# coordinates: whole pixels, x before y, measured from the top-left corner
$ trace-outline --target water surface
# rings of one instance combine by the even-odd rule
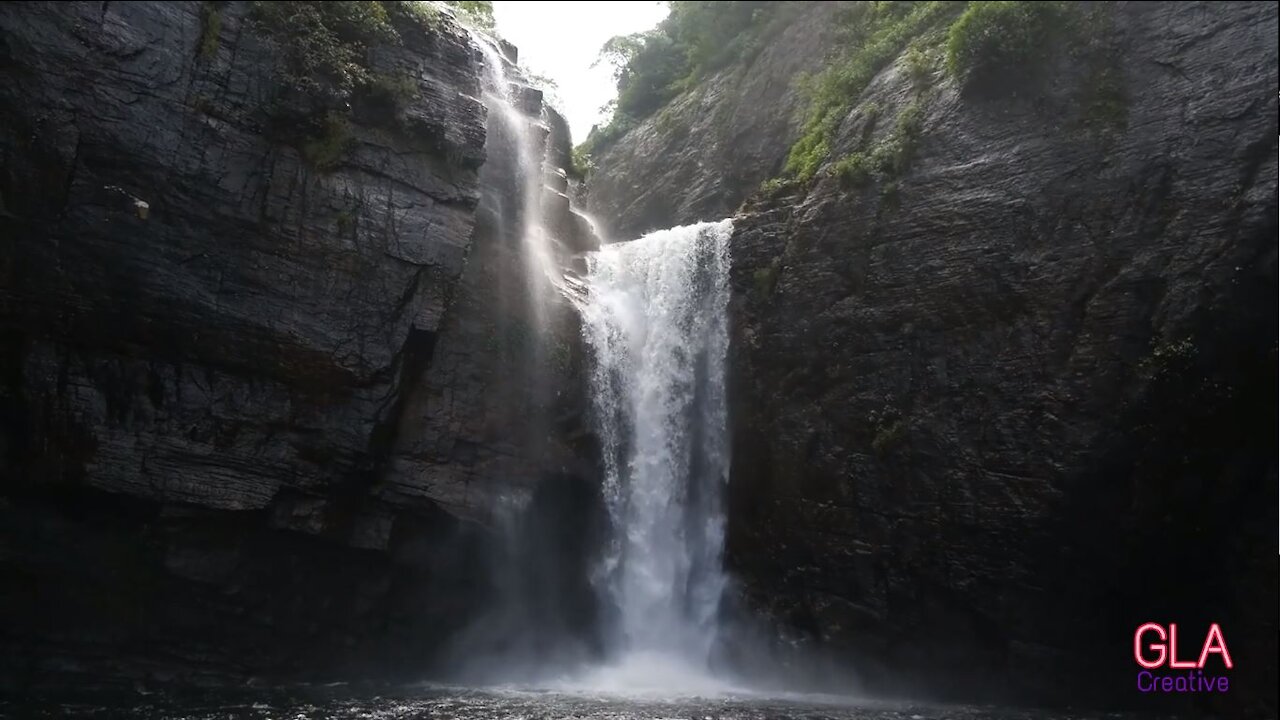
[[[1082,714],[983,707],[945,706],[847,700],[823,696],[764,697],[744,695],[698,698],[659,699],[647,696],[511,689],[481,689],[420,686],[370,689],[343,685],[278,689],[85,696],[74,700],[43,698],[18,702],[0,702],[0,718],[67,718],[72,719],[139,718],[149,720],[569,720],[1046,720],[1053,717],[1080,720],[1110,720],[1122,716],[1106,713]]]

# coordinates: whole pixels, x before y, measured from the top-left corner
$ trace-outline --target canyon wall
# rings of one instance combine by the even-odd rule
[[[768,104],[737,104],[760,83],[779,89],[803,63],[760,57],[725,71],[671,104],[602,154],[590,187],[591,209],[631,229],[718,217],[738,206],[733,237],[730,373],[733,435],[728,552],[745,604],[856,668],[868,689],[959,698],[1154,707],[1134,686],[1133,631],[1142,621],[1175,622],[1197,648],[1210,622],[1222,622],[1235,658],[1230,695],[1174,700],[1179,709],[1273,713],[1276,664],[1277,13],[1274,4],[1106,3],[1075,5],[1091,22],[1088,39],[1065,43],[1034,76],[962,84],[942,67],[940,47],[889,62],[838,118],[829,157],[812,179],[754,189],[780,170],[796,135]],[[857,174],[838,162],[906,139],[913,148],[891,172]],[[773,152],[724,152],[723,138],[742,137],[767,127]],[[700,178],[736,178],[710,201]],[[726,130],[709,123],[722,115],[734,119]],[[814,7],[797,28],[828,11]],[[626,186],[623,177],[656,179]]]
[[[1230,694],[1180,708],[1273,713],[1276,666],[1276,6],[1262,3],[1092,3],[1089,41],[1059,48],[1046,68],[1015,82],[962,83],[943,70],[937,50],[887,63],[835,123],[829,157],[810,181],[773,183],[805,121],[799,76],[826,66],[843,49],[838,7],[805,4],[758,51],[704,79],[598,155],[585,195],[614,238],[733,213],[730,375],[733,452],[727,542],[737,605],[813,650],[851,664],[866,689],[1005,701],[1142,705],[1133,684],[1132,631],[1140,621],[1176,622],[1193,637],[1220,621],[1236,661]],[[278,124],[280,49],[252,26],[247,3],[7,3],[0,10],[0,564],[3,569],[0,681],[7,690],[67,682],[402,678],[459,666],[460,647],[546,658],[569,636],[591,654],[592,603],[586,562],[598,542],[597,449],[585,422],[578,319],[564,302],[536,329],[523,302],[513,189],[486,128],[481,51],[452,19],[399,27],[402,43],[373,49],[374,65],[410,83],[398,103],[353,105],[337,154]],[[544,201],[563,262],[590,245],[554,171]],[[891,176],[851,172],[849,160],[899,143],[904,116],[913,120],[912,150]],[[518,86],[520,108],[566,163],[568,138],[535,89]]]
[[[604,235],[614,241],[636,238],[646,232],[688,222],[719,219],[731,215],[744,198],[781,171],[789,146],[788,138],[797,134],[803,118],[803,98],[799,78],[822,68],[828,52],[840,42],[833,25],[839,3],[804,2],[794,16],[779,18],[776,26],[767,28],[759,50],[702,80],[631,130],[622,140],[597,151],[587,189],[589,207],[606,230]]]
[[[443,13],[426,25],[396,20],[401,42],[370,49],[376,72],[403,79],[399,104],[354,104],[332,151],[276,120],[292,98],[280,92],[281,50],[254,27],[248,3],[10,3],[0,9],[0,275],[0,558],[4,572],[1,676],[6,688],[115,679],[180,681],[291,677],[420,676],[496,588],[480,569],[492,547],[494,482],[481,487],[476,474],[511,480],[512,493],[558,512],[558,497],[581,498],[590,448],[548,450],[502,433],[538,400],[524,387],[498,396],[494,355],[511,346],[510,308],[484,301],[492,283],[516,284],[523,268],[498,246],[510,241],[479,220],[487,154],[481,54],[465,30]],[[571,436],[582,396],[574,391],[576,325],[562,323],[554,416]],[[542,94],[525,87],[523,108],[537,124]]]

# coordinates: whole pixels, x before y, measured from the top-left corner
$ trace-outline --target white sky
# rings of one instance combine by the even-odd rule
[[[611,67],[604,63],[593,69],[600,48],[610,37],[650,29],[665,17],[668,11],[665,3],[649,1],[538,1],[498,0],[493,3],[497,34],[519,48],[519,65],[554,82],[557,89],[548,91],[554,105],[567,117],[575,145],[584,140],[591,127],[602,119],[599,109],[614,97],[615,91]]]

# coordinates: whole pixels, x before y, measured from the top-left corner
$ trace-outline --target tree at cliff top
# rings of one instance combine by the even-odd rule
[[[601,48],[600,59],[613,65],[618,95],[612,106],[612,118],[602,127],[595,127],[579,148],[580,155],[585,157],[611,143],[710,72],[755,53],[762,48],[773,21],[796,9],[797,3],[758,1],[710,2],[670,1],[670,14],[653,30],[612,38]]]

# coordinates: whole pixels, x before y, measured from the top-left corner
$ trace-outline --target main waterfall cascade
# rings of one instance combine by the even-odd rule
[[[601,440],[605,470],[604,488],[613,534],[599,576],[617,609],[616,627],[607,629],[618,660],[596,677],[601,684],[661,689],[705,683],[725,580],[722,564],[724,525],[722,494],[728,473],[725,367],[727,352],[728,248],[731,220],[661,230],[634,241],[606,246],[588,259],[588,297],[583,309],[583,333],[594,360],[590,380],[596,427]]]

